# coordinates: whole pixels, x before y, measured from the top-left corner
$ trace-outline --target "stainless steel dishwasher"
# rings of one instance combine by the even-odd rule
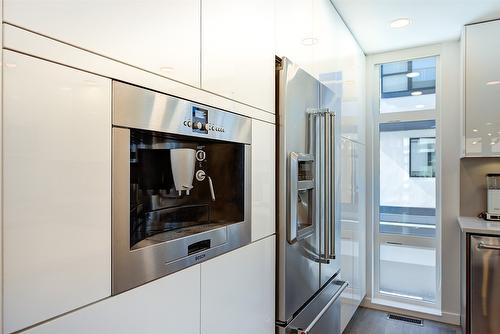
[[[500,237],[472,235],[470,241],[470,334],[500,334]]]

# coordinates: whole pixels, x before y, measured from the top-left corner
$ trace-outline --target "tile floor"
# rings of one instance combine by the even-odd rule
[[[431,321],[429,320],[424,320],[423,326],[420,326],[395,320],[386,319],[387,313],[380,311],[364,308],[359,308],[349,324],[343,333],[344,334],[461,334],[461,329],[458,327]]]

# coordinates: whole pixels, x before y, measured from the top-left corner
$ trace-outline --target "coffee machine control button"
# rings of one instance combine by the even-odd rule
[[[201,130],[203,126],[201,122],[195,122],[193,125],[194,128],[197,129]]]
[[[201,150],[198,150],[196,153],[196,158],[198,161],[202,161],[205,160],[206,156],[206,155],[205,151]]]
[[[195,175],[197,180],[199,181],[203,181],[205,179],[206,175],[206,173],[202,170],[198,170]]]
[[[203,125],[203,129],[207,131],[210,130],[210,127],[208,123]]]
[[[185,122],[184,120],[183,125],[191,128],[192,124],[192,122],[188,120],[186,121]]]

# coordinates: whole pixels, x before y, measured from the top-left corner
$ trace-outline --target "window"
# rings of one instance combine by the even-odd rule
[[[378,65],[380,76],[377,81],[380,85],[378,100],[380,108],[374,113],[375,127],[374,145],[376,146],[374,157],[374,193],[373,292],[372,299],[379,303],[396,303],[433,309],[440,309],[440,253],[438,233],[439,229],[438,203],[439,153],[436,126],[436,57],[397,61]]]
[[[410,162],[410,177],[435,177],[435,137],[425,137],[421,138],[409,138],[410,146],[409,144],[410,150],[409,154]]]
[[[425,58],[407,61],[390,63],[381,65],[381,94],[382,98],[394,98],[408,96],[416,96],[435,93],[435,57]]]

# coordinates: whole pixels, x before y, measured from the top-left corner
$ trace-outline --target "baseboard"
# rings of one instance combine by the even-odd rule
[[[429,320],[434,321],[440,322],[453,325],[460,326],[460,314],[453,313],[447,312],[440,312],[440,314],[433,314],[425,312],[420,312],[396,307],[388,305],[384,305],[379,303],[372,303],[371,298],[365,297],[362,302],[361,306],[369,308],[386,312],[393,312],[399,314],[411,316]]]

